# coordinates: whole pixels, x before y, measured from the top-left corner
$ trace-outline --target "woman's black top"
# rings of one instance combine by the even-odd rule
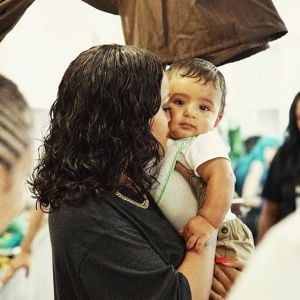
[[[299,178],[299,166],[297,166],[297,163],[293,164],[289,156],[284,152],[282,148],[280,148],[272,161],[265,184],[263,188],[262,195],[266,200],[278,203],[279,207],[279,212],[278,221],[281,220],[296,209],[295,201],[295,187],[296,183]]]
[[[149,197],[150,203],[148,208],[142,208],[123,200],[113,194],[106,194],[94,199],[88,199],[84,205],[78,207],[63,203],[60,207],[49,214],[49,225],[53,256],[55,299],[62,300],[73,299],[129,300],[140,299],[191,299],[191,294],[188,282],[185,276],[176,270],[184,258],[185,252],[184,242],[162,214],[154,201]],[[126,188],[122,192],[131,198],[142,202],[132,190]]]

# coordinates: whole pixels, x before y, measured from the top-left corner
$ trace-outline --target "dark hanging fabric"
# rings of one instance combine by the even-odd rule
[[[165,64],[169,64],[175,61],[191,57],[200,57],[208,60],[215,64],[220,65],[242,59],[269,48],[268,43],[286,34],[287,30],[274,5],[271,0],[216,0],[210,1],[196,0],[93,0],[82,0],[101,10],[120,15],[126,44],[148,49],[159,56]]]
[[[32,4],[34,0],[0,0],[0,42],[4,38],[7,33],[13,28],[24,13],[28,7]]]
[[[118,0],[104,0],[100,1],[96,0],[83,0],[83,1],[100,10],[110,13],[114,14],[118,14],[118,6],[117,4]]]

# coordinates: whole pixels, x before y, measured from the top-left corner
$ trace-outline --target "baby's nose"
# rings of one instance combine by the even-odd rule
[[[195,108],[191,105],[187,105],[185,111],[185,115],[189,117],[195,118],[196,114],[196,112]]]

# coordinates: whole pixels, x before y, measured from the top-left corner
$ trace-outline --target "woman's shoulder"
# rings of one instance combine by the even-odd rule
[[[118,211],[112,203],[114,200],[114,195],[103,194],[93,198],[85,199],[84,203],[78,206],[66,203],[62,203],[60,207],[51,212],[50,211],[49,220],[50,226],[52,223],[54,227],[56,223],[60,227],[68,226],[65,224],[73,224],[73,229],[80,229],[81,227],[94,226],[99,227],[97,226],[113,228],[112,227],[125,225],[125,219],[120,217],[120,213]]]
[[[153,199],[149,198],[148,204],[143,206],[137,205],[136,201],[128,202],[112,194],[93,199],[87,199],[84,205],[78,207],[64,204],[58,209],[49,214],[49,227],[53,251],[59,253],[65,252],[70,253],[76,249],[76,256],[81,258],[88,253],[96,241],[114,240],[123,239],[127,236],[136,240],[143,240],[145,244],[153,248],[164,257],[169,257],[175,253],[179,261],[182,259],[184,244],[182,240],[177,234],[175,230],[162,214]]]
[[[49,213],[49,228],[53,253],[57,256],[65,255],[79,262],[90,250],[96,241],[108,235],[114,235],[114,233],[120,231],[120,228],[126,228],[130,226],[130,224],[127,219],[122,216],[103,196],[98,196],[100,197],[87,199],[82,205],[78,206],[71,205],[63,202],[60,207]]]

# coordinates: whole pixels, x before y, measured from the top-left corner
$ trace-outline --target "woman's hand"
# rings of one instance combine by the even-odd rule
[[[227,258],[221,263],[215,263],[213,283],[212,282],[212,287],[209,300],[224,300],[233,284],[245,266],[245,262],[240,259],[236,257],[237,258]],[[221,258],[217,253],[215,258]]]
[[[30,264],[30,254],[27,252],[21,252],[21,253],[14,257],[10,262],[10,264],[8,268],[0,278],[0,285],[5,284],[9,281],[20,268],[25,268],[26,272],[26,276],[28,276],[29,272]]]

